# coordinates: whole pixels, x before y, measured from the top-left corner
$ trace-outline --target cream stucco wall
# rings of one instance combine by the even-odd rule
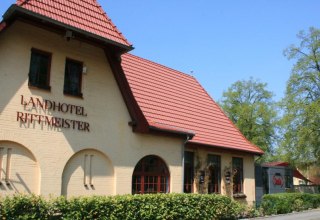
[[[103,49],[74,39],[68,41],[62,36],[17,20],[4,31],[0,32],[0,86],[1,90],[0,103],[0,159],[2,163],[1,172],[1,194],[10,194],[16,192],[22,192],[46,195],[82,195],[103,194],[107,195],[122,194],[131,194],[132,173],[139,160],[148,155],[157,155],[167,164],[170,174],[170,192],[182,192],[182,153],[183,139],[156,135],[134,133],[128,123],[131,119],[105,55]],[[254,166],[254,159],[253,155],[215,151],[196,150],[202,160],[206,161],[208,153],[221,155],[221,194],[227,194],[224,172],[224,168],[231,165],[232,157],[242,157],[244,162],[244,193],[247,197],[245,202],[252,203],[255,199]],[[28,76],[31,52],[31,47],[52,53],[50,81],[51,90],[47,91],[28,87]],[[63,91],[65,62],[66,58],[82,61],[88,72],[82,76],[82,87],[83,99],[64,95]],[[17,121],[17,112],[82,121],[90,124],[90,132],[81,131],[77,129],[52,127],[42,122],[24,123]],[[26,103],[32,98],[40,100],[44,99],[83,107],[87,116],[73,114],[50,110],[43,111],[40,107],[32,108],[30,104],[24,107],[21,103],[21,95]],[[4,185],[5,181],[7,153],[11,148],[10,186]],[[88,178],[92,178],[92,187]],[[83,185],[86,179],[87,186]],[[90,172],[90,162],[92,171]]]
[[[39,194],[40,172],[40,167],[33,154],[25,148],[17,143],[4,141],[0,141],[0,179],[2,179],[1,183],[0,188],[1,195],[4,194],[8,195],[16,193],[22,193],[26,194],[31,193]]]
[[[194,163],[196,168],[198,164],[198,170],[205,170],[207,163],[208,154],[215,155],[219,155],[221,159],[221,181],[220,194],[225,195],[232,196],[232,189],[231,184],[226,183],[225,175],[225,171],[232,169],[232,158],[234,157],[243,158],[243,173],[244,177],[243,188],[243,192],[246,196],[246,199],[241,199],[239,198],[235,200],[246,202],[245,203],[252,205],[255,200],[255,188],[254,165],[254,157],[253,155],[237,152],[218,150],[210,149],[210,151],[202,149],[186,149],[189,151],[194,152]],[[194,183],[194,192],[198,192],[198,185]]]
[[[84,173],[81,155],[87,150],[88,156],[92,153],[97,155],[97,164],[109,166],[104,172],[114,176],[99,182],[99,190],[105,182],[107,189],[98,192],[104,194],[124,194],[131,193],[131,181],[133,169],[139,160],[147,155],[156,155],[162,158],[168,166],[170,174],[170,192],[182,192],[182,182],[181,149],[183,141],[181,138],[176,138],[133,133],[128,123],[131,119],[107,60],[102,49],[75,39],[68,41],[62,36],[20,21],[17,21],[0,34],[0,86],[1,90],[0,103],[0,142],[4,145],[15,142],[23,149],[34,156],[34,160],[39,168],[36,172],[39,180],[32,192],[44,195],[60,195],[71,190],[62,187],[67,182],[72,183],[72,193],[94,194],[95,192],[86,190],[83,183]],[[28,74],[30,62],[31,47],[52,53],[50,81],[51,91],[47,91],[28,87]],[[87,68],[87,73],[83,75],[82,82],[83,99],[64,95],[63,91],[65,62],[66,58],[82,61]],[[17,112],[29,113],[46,116],[51,116],[87,122],[90,126],[90,132],[86,132],[75,129],[57,128],[49,126],[41,122],[23,123],[17,120]],[[30,97],[55,101],[83,107],[87,116],[78,115],[49,110],[44,112],[39,108],[33,108],[21,105],[21,94],[27,103]],[[24,172],[27,166],[22,166],[10,174],[16,176]],[[11,165],[12,171],[17,167],[13,160]],[[13,158],[26,157],[22,154],[16,154]],[[68,175],[69,181],[63,180],[63,175]],[[99,181],[94,179],[95,184]]]

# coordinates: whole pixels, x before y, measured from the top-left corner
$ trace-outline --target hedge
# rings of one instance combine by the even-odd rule
[[[294,211],[300,211],[304,210],[313,209],[320,207],[320,194],[297,193],[281,193],[277,194],[267,194],[263,196],[261,206],[260,206],[263,214],[265,215],[280,214],[290,213]]]
[[[236,219],[244,212],[245,207],[225,196],[220,195],[178,194],[157,194],[135,195],[103,196],[81,197],[76,197],[69,199],[62,197],[47,199],[33,195],[20,195],[18,194],[11,197],[0,198],[1,219],[79,219],[83,220],[92,219],[128,219],[132,220],[139,219],[151,220],[160,219],[225,219]]]

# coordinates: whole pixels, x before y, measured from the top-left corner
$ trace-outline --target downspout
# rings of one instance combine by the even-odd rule
[[[190,139],[192,139],[192,136],[188,135],[187,134],[186,139],[183,143],[182,146],[182,153],[181,151],[182,157],[182,194],[184,191],[184,172],[185,156],[185,146]]]

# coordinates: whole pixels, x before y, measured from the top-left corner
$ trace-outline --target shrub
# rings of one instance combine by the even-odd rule
[[[1,211],[0,211],[2,219],[37,219],[48,219],[49,217],[49,204],[46,200],[41,197],[32,195],[28,196],[17,194],[12,197],[6,197],[2,199],[1,200]]]
[[[320,194],[295,193],[280,193],[278,194],[270,194],[264,195],[262,200],[261,207],[262,211],[265,215],[278,214],[282,214],[289,213],[295,211],[300,211],[320,207]]]
[[[60,197],[48,200],[37,196],[17,195],[0,199],[0,207],[1,219],[94,219],[143,219],[147,220],[162,219],[236,219],[245,212],[245,207],[225,196],[218,195],[180,194],[147,194],[145,195],[129,195],[107,196],[77,197],[67,199],[64,197]]]

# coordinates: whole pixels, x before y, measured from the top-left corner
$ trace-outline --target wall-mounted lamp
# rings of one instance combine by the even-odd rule
[[[225,178],[226,184],[230,184],[231,182],[231,172],[230,171],[226,171],[225,174]]]
[[[83,74],[87,74],[87,67],[85,66],[83,66],[82,71]]]
[[[72,31],[68,30],[67,30],[65,34],[65,37],[67,41],[70,41],[70,39],[74,38],[73,33]]]

